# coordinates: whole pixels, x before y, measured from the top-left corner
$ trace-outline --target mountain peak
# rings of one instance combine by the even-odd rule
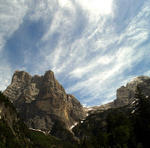
[[[139,76],[135,78],[128,83],[127,84],[126,86],[123,86],[118,89],[117,90],[117,97],[115,101],[114,101],[116,106],[118,107],[127,105],[131,103],[132,102],[133,102],[137,89],[137,86],[139,86],[143,94],[147,95],[145,96],[150,96],[150,86],[149,88],[150,81],[150,77],[146,76]]]
[[[13,102],[13,103],[28,126],[30,128],[36,128],[48,132],[52,130],[55,125],[56,121],[61,121],[64,125],[66,129],[68,129],[75,123],[82,119],[85,115],[84,110],[82,106],[78,100],[72,95],[68,94],[66,94],[65,90],[61,84],[55,79],[54,73],[50,70],[49,70],[45,72],[44,76],[37,76],[39,75],[32,76],[26,72],[24,71],[16,71],[13,76],[12,81],[12,82],[7,88],[4,92],[4,95],[10,98],[10,101]]]
[[[127,83],[127,85],[130,84],[137,83],[135,84],[139,83],[137,84],[144,82],[148,80],[150,80],[150,77],[148,76],[139,76],[134,78],[131,80],[131,81]]]
[[[21,82],[19,81],[24,82],[29,82],[31,80],[32,76],[26,72],[24,71],[17,71],[19,70],[15,71],[13,76],[12,79],[12,83],[17,82]]]
[[[50,70],[49,70],[45,72],[44,77],[45,79],[50,80],[54,80],[54,72]]]

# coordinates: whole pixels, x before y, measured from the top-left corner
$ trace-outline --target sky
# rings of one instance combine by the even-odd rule
[[[67,93],[73,94],[83,105],[88,106],[100,105],[116,99],[116,89],[125,84],[137,76],[144,75],[150,76],[150,0],[0,0],[0,90],[4,91],[11,82],[12,76],[15,70],[23,70],[28,72],[33,75],[37,74],[42,75],[48,70],[52,70],[55,74],[56,79],[63,85]]]

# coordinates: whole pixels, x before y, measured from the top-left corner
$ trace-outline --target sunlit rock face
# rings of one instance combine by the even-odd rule
[[[82,106],[78,100],[72,95],[66,93],[64,89],[55,78],[53,73],[52,71],[48,71],[42,76],[35,75],[33,77],[26,72],[22,71],[16,71],[13,76],[11,84],[10,84],[4,92],[4,95],[10,98],[11,101],[15,106],[23,119],[27,124],[30,128],[40,129],[44,131],[50,132],[53,127],[54,126],[56,121],[62,121],[64,124],[65,128],[69,129],[73,124],[84,118],[85,114],[84,110]]]
[[[121,86],[118,90],[117,88],[116,95],[116,99],[114,101],[103,105],[90,107],[86,108],[85,106],[85,110],[87,113],[87,115],[98,112],[102,112],[111,108],[115,108],[122,107],[128,105],[132,105],[135,100],[135,96],[137,88],[137,86],[139,86],[142,94],[146,96],[150,96],[150,77],[146,76],[140,76],[133,79],[133,80],[126,84],[126,86]]]
[[[117,89],[117,97],[115,101],[114,102],[115,107],[119,107],[127,105],[133,102],[134,100],[137,88],[137,86],[139,86],[142,93],[146,96],[150,96],[150,77],[146,76],[140,76],[135,78],[130,82],[126,84],[128,85],[124,86],[120,87],[122,88]]]

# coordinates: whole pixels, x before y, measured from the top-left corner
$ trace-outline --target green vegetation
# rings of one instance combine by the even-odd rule
[[[94,148],[126,148],[128,147],[128,143],[132,143],[133,129],[132,124],[126,113],[120,109],[112,109],[102,113],[98,113],[90,116],[83,124],[81,124],[74,129],[75,134],[81,138],[81,147]]]
[[[13,105],[8,99],[9,98],[5,97],[0,91],[0,108],[2,109],[1,113],[4,115],[1,115],[0,124],[0,148],[22,148],[27,147],[25,148],[30,148],[30,144],[28,140],[26,138],[24,134],[24,132],[22,132],[23,128],[26,127],[24,123],[19,119],[16,111],[14,106]],[[22,126],[23,125],[25,126]]]
[[[146,96],[145,96],[141,93],[140,88],[137,88],[136,96],[136,100],[132,107],[128,106],[116,109],[111,109],[100,113],[96,113],[91,115],[86,119],[84,123],[80,124],[76,127],[73,129],[75,133],[76,136],[80,137],[81,141],[81,147],[92,148],[148,148],[150,147],[150,143],[149,139],[150,135],[150,97]]]
[[[135,104],[135,110],[136,110],[132,117],[133,120],[132,121],[134,124],[134,130],[136,137],[137,142],[138,140],[138,145],[142,146],[144,148],[148,148],[150,147],[150,143],[149,139],[150,135],[150,97],[148,96],[143,96],[145,95],[141,93],[140,88],[139,86],[137,89],[136,99],[137,98],[139,98]]]
[[[10,107],[15,113],[16,111],[16,110],[12,103],[11,103],[7,97],[3,95],[1,91],[0,92],[0,103],[5,103],[3,104],[7,107]]]
[[[51,132],[54,135],[61,138],[63,135],[66,140],[64,141],[50,135],[46,135],[41,132],[34,131],[28,129],[24,123],[19,119],[15,109],[8,99],[0,92],[0,105],[3,104],[11,112],[11,116],[12,124],[9,123],[7,117],[0,119],[0,148],[149,148],[150,144],[149,138],[150,136],[150,97],[144,96],[141,92],[138,86],[137,91],[135,98],[135,103],[130,106],[114,109],[110,109],[103,112],[98,112],[87,117],[85,121],[76,126],[73,130],[75,134],[80,140],[80,144],[73,140],[74,139],[72,133],[63,128],[63,123],[57,121]]]
[[[23,137],[21,138],[17,136],[19,135],[14,135],[14,134],[10,128],[4,120],[0,120],[0,148],[6,148],[4,147],[9,148],[23,148],[23,145],[26,145]]]
[[[77,148],[77,145],[73,144],[69,143],[71,142],[63,141],[53,136],[49,135],[45,135],[44,133],[30,130],[28,134],[28,139],[29,137],[32,142],[32,147],[35,148]]]
[[[0,108],[2,105],[4,109],[6,110],[2,112],[6,112],[4,116],[0,120],[0,148],[77,148],[77,144],[73,144],[68,141],[63,141],[57,138],[50,135],[45,135],[44,133],[36,131],[30,130],[27,127],[19,118],[15,109],[13,105],[8,99],[9,98],[5,97],[0,91]],[[65,133],[65,131],[63,128],[62,131],[63,129]],[[9,122],[12,121],[12,123]]]

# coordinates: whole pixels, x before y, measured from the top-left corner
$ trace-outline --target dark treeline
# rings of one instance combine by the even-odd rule
[[[137,90],[134,101],[131,105],[125,107],[114,109],[110,109],[103,112],[99,112],[92,114],[87,117],[84,122],[77,125],[73,130],[77,140],[76,144],[70,141],[71,137],[72,136],[68,137],[68,141],[63,141],[57,138],[50,135],[46,135],[40,132],[33,131],[29,130],[26,126],[22,121],[18,120],[12,124],[12,128],[2,117],[0,120],[0,147],[3,148],[13,148],[11,147],[19,148],[23,147],[28,148],[49,148],[53,147],[64,148],[150,148],[150,96],[144,96],[138,87]],[[4,103],[6,108],[11,108],[11,111],[15,111],[14,117],[16,112],[14,107],[2,93],[0,93],[0,103]]]
[[[102,113],[96,113],[90,116],[85,120],[83,124],[78,125],[74,130],[74,131],[76,135],[77,136],[81,138],[81,143],[80,147],[93,148],[149,148],[150,146],[150,98],[149,96],[145,96],[141,93],[140,88],[137,88],[137,91],[135,97],[134,102],[132,106],[128,106],[116,109],[111,109],[106,111]]]

